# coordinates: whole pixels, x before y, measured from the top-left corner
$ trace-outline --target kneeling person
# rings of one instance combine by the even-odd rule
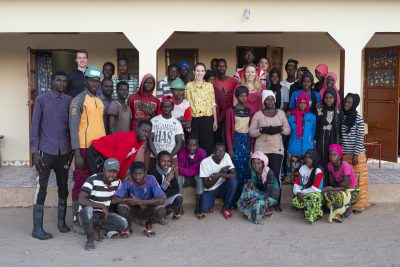
[[[111,203],[113,195],[120,185],[120,180],[118,180],[117,175],[119,171],[119,164],[116,159],[110,158],[105,161],[103,169],[104,173],[95,174],[89,177],[84,184],[81,189],[78,200],[80,205],[78,213],[79,222],[87,235],[87,240],[85,246],[85,250],[94,250],[95,248],[94,240],[98,241],[102,241],[102,237],[100,233],[102,229],[108,232],[113,231],[120,233],[127,229],[128,223],[126,219],[114,213],[109,213],[109,207]]]

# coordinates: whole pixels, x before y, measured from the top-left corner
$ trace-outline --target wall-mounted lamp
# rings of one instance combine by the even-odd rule
[[[244,13],[243,14],[246,19],[249,19],[251,14],[251,12],[249,8],[245,8],[244,11]]]

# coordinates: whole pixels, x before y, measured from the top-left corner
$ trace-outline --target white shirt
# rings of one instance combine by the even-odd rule
[[[284,87],[288,88],[289,91],[291,86],[291,85],[295,83],[296,82],[293,82],[291,83],[286,80],[284,80],[279,83]]]
[[[152,133],[154,133],[154,138],[153,142],[156,149],[157,154],[162,151],[167,151],[171,153],[176,145],[175,138],[176,135],[183,134],[183,129],[180,122],[176,118],[172,117],[168,119],[163,118],[161,114],[151,119],[153,125],[152,129]]]
[[[210,156],[206,158],[201,162],[200,167],[200,177],[209,177],[211,174],[219,172],[223,167],[230,166],[230,169],[233,169],[234,167],[233,163],[230,157],[226,152],[223,158],[219,164],[218,164],[212,159],[213,155]],[[223,178],[219,178],[217,182],[210,188],[206,189],[205,187],[203,191],[211,191],[217,189],[220,185],[224,183],[225,179]]]
[[[190,104],[186,99],[182,99],[184,100],[179,104],[178,105],[176,104],[174,105],[174,109],[172,111],[172,116],[176,118],[184,117],[185,113],[185,112],[189,107],[190,109]]]

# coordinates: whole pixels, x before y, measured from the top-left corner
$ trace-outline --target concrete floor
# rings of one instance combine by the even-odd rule
[[[0,266],[182,266],[352,266],[400,266],[400,259],[398,255],[400,247],[400,204],[373,205],[373,206],[361,214],[352,216],[349,220],[341,224],[328,224],[326,216],[313,225],[306,224],[301,213],[293,211],[285,205],[283,213],[276,213],[262,225],[254,225],[243,219],[240,213],[236,213],[234,218],[227,221],[218,213],[200,221],[193,216],[190,208],[186,208],[186,213],[180,221],[173,222],[165,226],[155,225],[157,235],[153,238],[148,238],[143,235],[141,226],[135,226],[133,234],[128,239],[106,240],[102,243],[96,243],[97,249],[91,252],[84,251],[83,246],[86,237],[73,233],[61,234],[56,229],[56,208],[47,208],[45,215],[45,229],[52,233],[54,238],[45,242],[31,238],[32,219],[31,208],[0,208]]]

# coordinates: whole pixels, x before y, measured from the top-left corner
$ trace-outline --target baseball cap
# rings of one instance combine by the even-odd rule
[[[171,82],[170,87],[172,89],[176,89],[185,90],[185,85],[183,81],[179,78],[176,78],[175,80]]]
[[[173,105],[174,103],[174,98],[173,97],[168,95],[169,96],[163,96],[161,100],[161,103],[166,102],[164,101],[168,101],[172,102]]]
[[[116,159],[112,158],[107,159],[104,163],[104,170],[107,171],[114,170],[118,172],[119,172],[120,166],[119,167],[119,163]]]
[[[86,70],[84,74],[85,77],[94,78],[99,77],[97,78],[101,78],[101,73],[100,69],[96,66],[94,65],[90,65],[92,66],[89,66]]]

